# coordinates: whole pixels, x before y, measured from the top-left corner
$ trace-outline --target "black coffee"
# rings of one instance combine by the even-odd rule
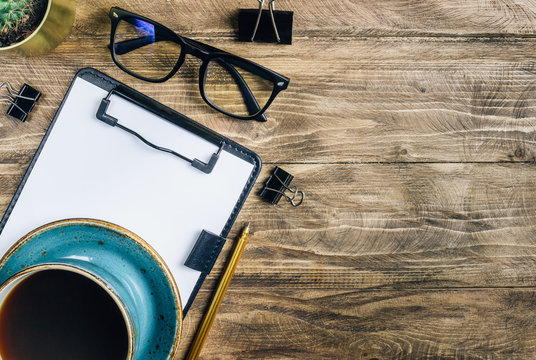
[[[83,276],[72,272],[60,270],[45,270],[32,275],[22,281],[8,296],[0,310],[0,353],[3,360],[125,360],[128,349],[128,337],[126,325],[119,308],[107,292],[94,282]]]

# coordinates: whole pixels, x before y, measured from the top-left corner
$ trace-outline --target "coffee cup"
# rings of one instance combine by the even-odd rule
[[[165,360],[172,359],[178,347],[182,322],[182,308],[176,285],[166,265],[154,250],[139,237],[125,229],[113,224],[91,219],[76,219],[61,221],[46,225],[31,232],[16,243],[0,261],[0,359],[7,360],[17,357],[9,354],[19,354],[21,358],[30,358],[49,359],[86,359]]]
[[[117,359],[133,359],[133,327],[128,310],[115,291],[109,290],[102,279],[77,267],[56,264],[34,266],[19,272],[4,284],[0,291],[0,359]]]

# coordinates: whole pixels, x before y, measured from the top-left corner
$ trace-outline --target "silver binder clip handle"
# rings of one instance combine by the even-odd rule
[[[284,184],[286,183],[274,173],[273,175],[281,184],[284,189],[283,191],[273,188],[265,187],[265,189],[281,194],[291,205],[295,207],[300,206],[303,202],[305,198],[305,192],[297,189],[299,187],[295,186],[290,187]],[[294,200],[299,196],[299,202]],[[287,195],[287,191],[291,193],[291,195]]]
[[[275,0],[270,0],[269,7],[272,24],[275,34],[278,43],[282,42],[281,41],[280,38],[276,24],[274,16],[275,6]]]
[[[269,0],[269,8],[270,16],[275,35],[278,43],[281,42],[279,34],[277,28],[274,16],[275,6],[275,0]],[[259,4],[259,8],[257,17],[253,32],[251,37],[251,41],[254,41],[255,36],[259,25],[262,14],[264,4],[265,0],[258,0]]]
[[[286,190],[288,190],[292,193],[289,196],[286,192],[277,190],[278,189],[268,188],[267,186],[266,190],[275,191],[273,192],[279,193],[284,197],[286,201],[288,201],[291,205],[295,207],[300,206],[303,202],[305,198],[305,192],[297,189],[297,187],[286,188]],[[299,194],[299,201],[294,201]]]
[[[251,37],[251,41],[253,41],[257,31],[260,21],[262,13],[262,10],[264,3],[265,0],[258,0],[259,4],[259,8],[257,17],[254,29]]]

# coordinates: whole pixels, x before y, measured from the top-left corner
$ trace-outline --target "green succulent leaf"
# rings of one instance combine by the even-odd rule
[[[5,31],[12,28],[16,28],[26,20],[29,13],[32,0],[0,0],[0,30]]]

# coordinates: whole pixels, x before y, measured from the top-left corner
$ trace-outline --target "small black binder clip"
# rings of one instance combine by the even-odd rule
[[[276,42],[282,44],[292,44],[293,11],[275,11],[275,0],[269,0],[268,10],[262,10],[265,0],[257,0],[259,3],[259,9],[240,9],[238,18],[239,30],[239,41],[244,41],[249,42],[253,41],[266,42]]]
[[[295,186],[290,187],[290,184],[294,177],[290,174],[277,166],[265,183],[260,193],[260,196],[267,201],[275,205],[277,204],[282,196],[295,207],[301,205],[303,202],[306,194]],[[298,196],[299,201],[295,201]],[[286,193],[288,191],[290,195]]]
[[[5,82],[0,83],[0,89],[5,88],[8,94],[0,95],[0,101],[10,103],[11,105],[7,111],[7,114],[23,122],[27,119],[28,115],[32,110],[34,108],[35,104],[40,97],[42,93],[25,83],[19,92],[14,91],[9,82],[5,81]]]

